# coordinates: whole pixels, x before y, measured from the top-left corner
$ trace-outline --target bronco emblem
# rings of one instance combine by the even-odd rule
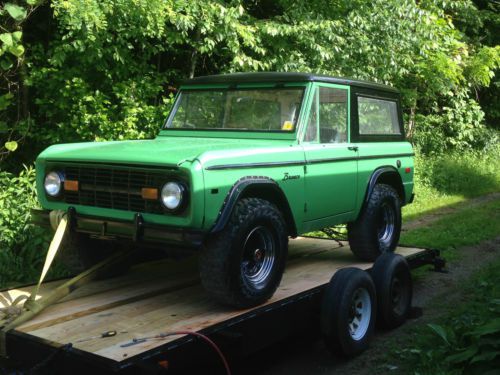
[[[288,174],[290,173],[286,172],[285,171],[284,176],[282,180],[283,181],[294,179],[300,179],[300,175],[290,175]]]

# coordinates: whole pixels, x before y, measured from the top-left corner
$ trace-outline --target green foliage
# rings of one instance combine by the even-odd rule
[[[17,150],[18,142],[22,140],[25,135],[22,130],[22,126],[25,122],[21,115],[20,101],[22,81],[25,53],[25,46],[23,42],[23,37],[22,24],[27,18],[29,14],[37,5],[37,1],[29,0],[30,1],[7,2],[0,6],[0,162],[11,153]]]
[[[449,106],[445,106],[437,113],[426,115],[416,115],[415,119],[416,129],[413,135],[413,143],[422,153],[429,154],[438,154],[452,150],[457,150],[461,151],[471,149],[481,150],[497,143],[498,139],[498,132],[494,131],[490,131],[483,125],[484,114],[475,100],[459,97],[455,97],[450,100]]]
[[[498,147],[488,152],[474,152],[454,153],[432,157],[418,157],[416,161],[416,167],[417,173],[415,177],[415,184],[418,186],[423,185],[431,187],[443,193],[454,194],[460,194],[466,197],[472,197],[500,190],[500,172],[497,167],[500,163],[500,151]]]
[[[227,49],[237,54],[240,50],[240,44],[251,36],[247,29],[236,21],[243,14],[240,5],[225,6],[216,2],[196,1],[192,2],[174,1],[113,1],[103,2],[95,0],[83,2],[53,1],[52,5],[60,33],[51,42],[48,48],[35,47],[33,58],[33,68],[28,82],[36,93],[36,102],[40,117],[51,120],[51,125],[33,128],[32,138],[55,142],[81,140],[125,139],[151,137],[156,134],[170,108],[172,98],[167,88],[167,83],[180,76],[178,68],[187,66],[190,74],[194,73],[199,56],[211,56],[217,48],[224,55]],[[62,99],[54,102],[54,96]]]
[[[438,324],[429,324],[426,328],[418,332],[409,348],[397,351],[398,356],[403,360],[405,367],[415,374],[429,373],[464,374],[495,374],[500,366],[500,261],[496,262],[474,277],[472,281],[465,284],[463,292],[469,301],[452,312]]]
[[[49,235],[44,229],[29,224],[30,216],[30,209],[38,206],[34,184],[35,176],[34,168],[26,167],[18,176],[0,170],[0,265],[0,287],[8,284],[33,281],[40,271],[48,245]]]
[[[90,140],[145,138],[154,136],[170,108],[173,89],[180,78],[209,73],[263,70],[292,71],[308,71],[373,80],[394,85],[402,90],[409,134],[424,152],[444,149],[437,144],[445,142],[447,148],[481,147],[483,115],[477,104],[476,92],[495,81],[493,75],[498,66],[498,47],[482,45],[475,36],[486,21],[483,10],[478,10],[471,0],[428,0],[419,2],[394,0],[356,1],[339,0],[327,3],[318,0],[305,2],[282,0],[273,3],[255,0],[216,1],[143,0],[81,1],[55,0],[38,10],[32,2],[16,4],[15,18],[5,11],[2,17],[8,17],[13,28],[27,34],[28,44],[19,45],[9,54],[11,61],[0,65],[14,70],[16,54],[20,54],[26,71],[23,75],[24,96],[0,97],[0,102],[23,107],[21,118],[13,111],[3,120],[3,124],[17,124],[15,136],[22,140],[24,133],[35,151],[50,143]],[[0,37],[6,45],[25,34],[14,34],[12,29]],[[455,22],[472,36],[463,35],[456,27]],[[46,38],[41,39],[37,30],[45,30]],[[41,15],[37,18],[29,17],[35,9]]]
[[[27,12],[25,8],[21,6],[11,3],[7,3],[4,5],[4,9],[15,21],[19,22],[25,19],[27,15]]]
[[[420,227],[402,234],[401,239],[401,243],[422,247],[433,248],[443,250],[443,254],[447,260],[455,257],[454,249],[465,246],[470,246],[495,237],[500,233],[500,199],[491,203],[485,204],[478,207],[462,209],[435,222],[430,226]]]
[[[412,220],[419,216],[444,207],[450,207],[469,198],[500,191],[500,172],[497,167],[500,163],[500,151],[498,146],[481,151],[450,152],[446,154],[428,156],[417,153],[415,160],[414,190],[416,195],[415,200],[412,204],[404,207],[403,212],[404,220]]]
[[[500,46],[492,47],[483,46],[470,60],[465,73],[471,83],[475,86],[479,87],[483,86],[486,87],[490,85],[491,79],[495,76],[494,71],[500,67]]]

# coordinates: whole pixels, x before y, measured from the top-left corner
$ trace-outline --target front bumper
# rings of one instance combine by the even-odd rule
[[[70,230],[82,233],[87,233],[98,237],[143,242],[153,245],[167,244],[190,248],[199,248],[202,244],[206,235],[204,231],[187,228],[179,228],[166,226],[144,222],[142,215],[137,213],[133,221],[108,220],[103,218],[78,214],[74,208],[70,207],[67,212],[68,221]],[[37,225],[50,226],[50,210],[32,209],[32,222]]]

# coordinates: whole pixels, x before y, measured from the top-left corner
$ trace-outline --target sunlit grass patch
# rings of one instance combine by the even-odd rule
[[[421,227],[402,233],[400,243],[409,244],[416,246],[434,248],[442,250],[442,254],[449,259],[454,257],[454,249],[465,246],[477,244],[485,240],[494,238],[500,234],[500,199],[470,208],[466,208],[445,216],[428,226]]]

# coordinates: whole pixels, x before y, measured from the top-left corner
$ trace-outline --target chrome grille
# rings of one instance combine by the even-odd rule
[[[77,180],[79,183],[79,191],[64,191],[63,200],[69,204],[91,206],[124,210],[136,212],[157,213],[162,213],[163,209],[159,201],[146,200],[141,197],[141,189],[145,187],[152,187],[160,189],[167,179],[167,175],[161,171],[147,170],[149,171],[123,168],[118,168],[99,166],[94,167],[86,166],[66,166],[64,169],[66,179],[71,180]]]

